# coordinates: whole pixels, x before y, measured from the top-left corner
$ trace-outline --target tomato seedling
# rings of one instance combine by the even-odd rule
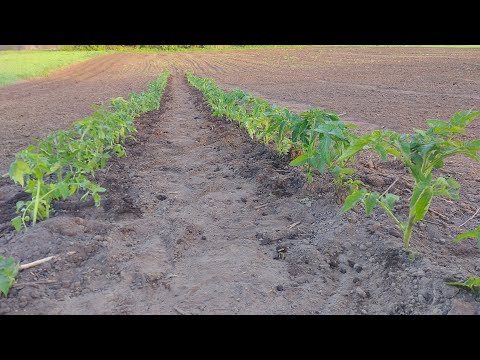
[[[355,139],[339,160],[345,159],[365,149],[374,149],[383,160],[387,160],[388,153],[401,161],[408,170],[414,181],[413,191],[409,203],[409,211],[408,218],[403,221],[394,214],[394,203],[400,199],[397,195],[387,194],[381,195],[377,192],[370,192],[363,188],[353,191],[347,198],[343,207],[343,212],[347,212],[360,202],[364,204],[368,216],[376,205],[380,205],[394,221],[397,226],[403,233],[403,242],[405,250],[409,250],[413,226],[424,218],[428,211],[433,198],[439,196],[455,200],[459,198],[459,191],[460,185],[454,178],[434,177],[433,171],[444,167],[444,162],[447,158],[461,153],[479,162],[480,140],[459,140],[454,137],[458,134],[464,132],[467,125],[476,118],[480,116],[480,112],[457,112],[449,121],[437,120],[427,120],[428,130],[415,130],[415,134],[401,134],[391,131],[375,131],[370,134]]]

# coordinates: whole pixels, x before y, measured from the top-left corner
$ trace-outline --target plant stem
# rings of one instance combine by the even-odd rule
[[[412,232],[414,223],[414,216],[412,216],[406,224],[404,231],[404,238],[403,242],[404,248],[407,252],[409,249],[409,245]]]
[[[38,186],[37,189],[37,194],[35,198],[35,201],[30,202],[30,204],[23,210],[22,221],[23,224],[26,230],[27,226],[24,219],[28,210],[31,206],[33,204],[35,205],[34,208],[33,220],[31,221],[36,221],[36,217],[38,210],[38,206],[39,202],[43,199],[48,195],[54,191],[55,189],[52,190],[45,194],[39,199],[38,200],[39,194],[39,190],[40,186]]]
[[[87,126],[85,130],[82,134],[81,139],[80,137],[80,141],[84,141],[83,140],[86,134],[90,129],[90,126]]]
[[[36,224],[38,208],[40,201],[40,194],[41,184],[41,180],[38,180],[37,187],[37,192],[35,198],[35,203],[33,213],[33,221],[32,219],[33,224]]]
[[[395,222],[398,227],[403,231],[404,229],[403,224],[399,221],[388,207],[379,200],[377,200],[377,202],[387,213]]]
[[[41,201],[43,199],[51,193],[55,191],[55,189],[51,190],[42,196]]]

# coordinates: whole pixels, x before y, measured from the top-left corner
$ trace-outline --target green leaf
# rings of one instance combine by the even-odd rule
[[[49,173],[52,173],[56,171],[61,168],[61,164],[59,163],[54,164],[51,168],[50,166]]]
[[[432,165],[434,168],[439,169],[444,167],[444,161],[441,159],[439,159],[435,161]]]
[[[476,286],[480,285],[480,277],[478,278],[471,277],[466,281],[466,285],[467,284],[473,287],[474,286]]]
[[[471,276],[466,281],[462,282],[447,282],[447,285],[455,286],[465,288],[479,295],[480,291],[480,277],[478,278]]]
[[[429,152],[433,149],[437,147],[437,144],[433,141],[432,141],[418,147],[418,154],[419,152],[422,156],[423,157]],[[415,145],[417,145],[416,143]]]
[[[325,163],[330,164],[332,158],[330,149],[331,149],[332,142],[332,138],[328,136],[324,136],[319,140],[317,149],[321,157],[324,161]]]
[[[475,140],[466,142],[465,145],[468,149],[476,151],[480,151],[480,138],[479,140]]]
[[[322,174],[325,172],[326,164],[324,160],[320,157],[318,153],[314,152],[313,156],[310,157],[308,162],[312,167],[313,168],[317,170]]]
[[[456,200],[460,199],[459,198],[459,193],[460,185],[454,178],[450,178],[446,179],[442,177],[438,177],[435,181],[433,185],[433,196],[442,196]]]
[[[305,153],[292,160],[289,164],[291,166],[300,166],[304,164],[308,161],[309,157],[309,154]]]
[[[424,182],[418,182],[418,176],[421,176],[421,171],[417,168],[416,167],[416,172],[412,171],[412,173],[414,177],[417,181],[416,185],[414,187],[411,199],[410,200],[410,208],[414,207],[413,206],[417,201],[423,190],[427,185],[426,186]]]
[[[414,178],[416,183],[421,184],[427,183],[428,181],[426,180],[428,180],[423,172],[422,173],[421,163],[417,163],[419,164],[413,164],[409,166],[409,168]],[[415,196],[415,192],[414,195],[412,196]]]
[[[398,149],[405,159],[410,159],[411,155],[411,143],[408,138],[405,137],[407,136],[397,136],[395,139],[394,143],[395,143]]]
[[[352,209],[357,204],[364,199],[367,194],[367,190],[365,189],[362,189],[355,191],[348,196],[345,200],[345,202],[342,208],[342,212],[345,213]]]
[[[18,216],[11,220],[11,222],[17,232],[21,232],[23,226],[22,217],[20,216]]]
[[[296,142],[301,133],[305,130],[308,125],[308,121],[306,120],[304,120],[299,122],[293,127],[292,134],[292,141]]]
[[[23,201],[18,201],[16,204],[16,208],[17,214],[20,210],[21,212],[22,207],[23,209],[25,205],[25,202]]]
[[[387,152],[384,146],[380,144],[377,144],[374,148],[378,153],[383,161],[386,161],[387,159]]]
[[[377,192],[372,192],[367,195],[364,201],[366,212],[366,216],[369,216],[372,212],[376,204],[379,197],[379,193]]]
[[[78,187],[76,184],[71,184],[73,185],[70,185],[69,195],[71,196],[72,195],[75,193]]]
[[[458,182],[453,178],[451,177],[447,179],[447,190],[449,194],[452,199],[457,200],[459,199],[459,190],[461,186],[459,182]]]
[[[19,269],[19,265],[15,261],[15,259],[11,257],[6,259],[0,256],[0,292],[4,294],[5,297],[7,297],[10,289],[14,282]]]
[[[37,165],[37,167],[34,171],[34,173],[37,179],[42,179],[43,177],[43,175],[41,170]]]
[[[460,287],[465,288],[471,290],[471,286],[470,286],[465,282],[447,282],[447,285]]]
[[[368,145],[371,143],[371,137],[369,136],[363,136],[365,137],[358,138],[352,142],[350,146],[346,148],[342,155],[336,160],[338,161],[342,161],[348,159],[356,154],[362,150]]]
[[[95,193],[92,195],[95,203],[95,206],[98,207],[101,205],[101,196],[97,193]]]
[[[379,199],[389,210],[393,210],[395,204],[400,198],[399,196],[389,193],[387,193],[387,194],[380,198]]]
[[[463,128],[454,126],[450,126],[452,127],[444,128],[440,128],[440,127],[432,129],[434,133],[461,133],[465,131]]]
[[[443,120],[429,119],[427,119],[426,121],[429,127],[432,128],[450,128],[451,126],[452,125],[448,122]]]
[[[356,173],[356,171],[354,169],[350,168],[341,168],[339,172],[339,175],[351,175]]]
[[[468,121],[469,116],[464,117],[458,113],[449,121],[437,120],[430,119],[426,121],[430,129],[433,133],[459,133],[464,132],[464,128],[467,123],[472,120]]]
[[[15,160],[11,165],[9,170],[9,174],[12,179],[17,183],[19,183],[23,188],[24,186],[24,176],[30,174],[31,174],[31,170],[29,166],[26,162],[19,160]]]
[[[393,148],[387,148],[386,151],[387,153],[392,155],[398,158],[401,158],[402,153],[399,151]]]
[[[474,120],[478,117],[480,117],[480,111],[462,111],[464,112],[459,112],[455,113],[453,117],[450,120],[451,124],[457,127],[464,127]]]
[[[56,184],[56,186],[59,192],[60,196],[64,199],[68,198],[70,194],[69,188],[67,183],[63,182],[59,182],[61,183]]]
[[[415,223],[423,219],[426,214],[428,210],[433,197],[433,191],[432,186],[427,186],[421,183],[420,186],[417,185],[414,190],[410,204],[410,213],[409,218],[414,217],[414,223]]]
[[[99,193],[103,193],[107,191],[107,189],[99,186],[96,186],[94,189],[95,192]]]
[[[457,236],[453,242],[456,243],[457,243],[465,239],[469,238],[478,239],[476,240],[480,241],[480,224],[477,229],[477,230],[472,231],[468,231],[461,234]]]
[[[317,127],[313,130],[316,132],[323,134],[334,136],[340,139],[346,139],[346,138],[338,124],[322,124]]]
[[[354,169],[345,167],[341,167],[337,165],[330,169],[331,174],[335,177],[333,178],[339,179],[343,177],[345,175],[351,175],[355,173],[356,172]]]
[[[114,149],[117,154],[118,158],[120,158],[124,156],[126,152],[124,147],[120,144],[116,144],[114,148]]]

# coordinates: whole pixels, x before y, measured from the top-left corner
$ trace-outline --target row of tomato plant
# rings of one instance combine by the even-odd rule
[[[202,92],[215,116],[238,122],[240,126],[246,129],[251,138],[275,144],[280,154],[289,154],[294,158],[289,164],[293,166],[301,166],[305,168],[307,181],[311,182],[315,174],[323,174],[327,171],[332,174],[339,198],[347,194],[341,211],[346,212],[362,203],[368,217],[376,206],[380,206],[393,220],[396,226],[403,232],[403,248],[411,255],[410,244],[413,226],[426,216],[433,198],[438,196],[455,200],[459,198],[460,185],[453,177],[447,178],[435,175],[435,170],[445,167],[445,159],[460,153],[479,162],[480,140],[461,140],[458,135],[464,133],[467,125],[480,116],[480,111],[470,111],[458,112],[449,120],[427,120],[427,130],[417,130],[412,134],[402,134],[389,130],[381,131],[377,130],[362,136],[355,135],[351,130],[355,125],[344,123],[335,112],[316,108],[296,115],[286,108],[278,107],[241,90],[225,91],[218,87],[213,80],[194,76],[192,72],[187,72],[187,80],[195,88]],[[375,151],[384,162],[393,157],[401,161],[414,181],[414,186],[409,201],[409,214],[404,220],[395,212],[395,204],[401,199],[396,194],[385,192],[369,191],[365,185],[354,176],[355,172],[353,166],[359,153],[368,150]],[[476,238],[480,250],[480,231],[462,233],[456,238],[457,242],[467,238]]]
[[[103,105],[96,107],[94,114],[82,120],[75,122],[70,130],[59,130],[39,140],[34,144],[16,154],[16,159],[10,166],[8,176],[16,183],[20,184],[25,192],[31,196],[30,200],[17,202],[16,206],[19,215],[13,219],[12,223],[17,231],[27,228],[28,223],[34,224],[39,220],[49,218],[53,201],[67,198],[77,193],[82,193],[81,199],[93,198],[96,206],[100,205],[101,193],[106,191],[95,182],[95,171],[105,167],[107,160],[114,154],[121,158],[125,153],[124,142],[135,133],[134,119],[141,114],[159,108],[161,97],[166,85],[169,73],[165,71],[160,77],[149,84],[147,91],[140,93],[131,93],[127,100],[120,97],[110,100],[111,110]]]
[[[94,114],[73,124],[72,129],[56,131],[41,139],[26,149],[16,154],[16,159],[10,166],[7,176],[20,185],[31,198],[27,201],[18,201],[15,206],[19,215],[11,221],[17,231],[26,230],[28,225],[34,225],[38,220],[47,219],[50,215],[53,201],[66,199],[75,194],[81,194],[81,200],[93,198],[95,205],[100,206],[101,194],[107,190],[95,181],[95,172],[106,166],[107,159],[116,154],[119,158],[125,155],[125,141],[133,136],[137,131],[134,125],[134,119],[143,113],[158,109],[169,75],[168,71],[164,71],[159,77],[148,85],[147,91],[140,93],[131,93],[127,100],[120,97],[111,99],[109,109],[103,105],[96,107]],[[19,264],[12,258],[0,258],[0,292],[7,296],[19,269]]]

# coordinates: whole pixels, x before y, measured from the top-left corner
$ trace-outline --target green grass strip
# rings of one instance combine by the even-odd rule
[[[104,51],[70,51],[34,50],[32,51],[0,51],[0,86],[3,86],[34,77],[47,75],[52,71],[68,65],[108,53]]]

